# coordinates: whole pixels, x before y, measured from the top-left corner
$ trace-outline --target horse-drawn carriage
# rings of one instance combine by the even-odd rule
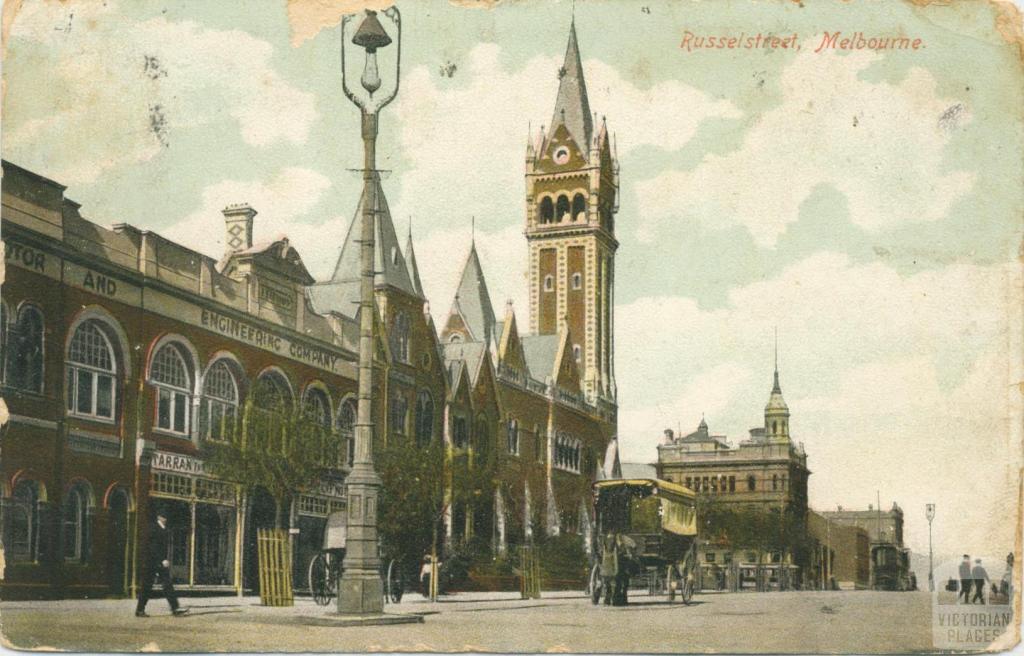
[[[648,587],[655,592],[666,591],[671,602],[678,596],[685,603],[690,603],[694,588],[693,573],[696,563],[696,545],[697,525],[695,493],[684,486],[657,479],[598,480],[593,486],[596,521],[596,544],[593,552],[597,558],[591,572],[589,585],[592,603],[597,604],[606,592],[603,588],[613,580],[606,576],[602,577],[602,562],[609,548],[615,548],[617,569],[613,584],[617,587],[613,596],[624,605],[630,577],[646,573],[660,583]]]
[[[346,513],[342,511],[328,515],[324,536],[323,549],[310,562],[308,573],[309,587],[314,600],[318,605],[326,606],[337,593],[338,585],[342,575],[347,533]],[[384,588],[384,597],[387,602],[399,603],[404,593],[404,576],[400,561],[392,559],[385,563],[382,561],[381,575]]]

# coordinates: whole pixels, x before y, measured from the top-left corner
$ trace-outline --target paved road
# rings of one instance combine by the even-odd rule
[[[629,608],[593,607],[584,597],[563,595],[523,601],[503,595],[453,595],[433,605],[413,595],[396,608],[412,613],[428,613],[423,624],[365,627],[309,626],[308,621],[324,618],[325,610],[302,598],[292,609],[262,608],[254,598],[210,598],[186,600],[194,612],[182,618],[170,617],[162,599],[152,603],[153,618],[134,619],[130,600],[35,602],[3,602],[0,606],[3,633],[10,647],[102,651],[384,651],[671,652],[851,652],[864,653],[931,650],[930,599],[927,593],[886,593],[861,591],[722,594],[697,595],[692,605],[668,604],[664,598],[635,596]]]

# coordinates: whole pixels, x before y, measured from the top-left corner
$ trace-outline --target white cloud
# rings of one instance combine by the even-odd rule
[[[527,331],[529,318],[528,291],[528,266],[526,245],[518,226],[510,226],[492,233],[476,232],[475,241],[496,316],[500,321],[504,316],[506,301],[512,300],[520,331]],[[431,303],[431,313],[440,331],[449,310],[470,248],[470,229],[466,228],[437,229],[421,237],[418,232],[414,236],[414,246],[424,291]]]
[[[150,160],[174,142],[177,130],[218,123],[226,112],[237,124],[243,141],[254,146],[266,146],[282,142],[304,144],[316,113],[314,95],[296,88],[279,76],[272,66],[273,46],[242,31],[208,29],[190,21],[171,22],[162,17],[136,22],[117,10],[114,3],[39,3],[28,3],[19,14],[13,28],[9,52],[24,53],[33,48],[46,49],[47,84],[11,88],[9,75],[5,107],[5,149],[23,162],[46,162],[45,171],[66,183],[91,182],[105,169]]]
[[[222,211],[228,204],[248,202],[258,213],[254,221],[254,242],[268,241],[284,233],[298,250],[311,274],[320,279],[329,275],[335,262],[351,217],[335,217],[319,223],[303,221],[304,216],[319,202],[331,185],[330,180],[318,172],[302,168],[285,168],[265,180],[226,180],[205,187],[200,207],[163,232],[165,237],[217,258],[223,254],[225,247],[224,238],[225,234]]]
[[[562,58],[536,57],[515,70],[508,70],[501,61],[501,47],[491,43],[480,43],[469,52],[466,64],[459,68],[451,80],[424,66],[415,67],[402,79],[403,90],[397,101],[397,122],[401,130],[402,153],[410,168],[401,178],[400,216],[411,213],[454,227],[476,215],[483,226],[522,222],[523,189],[524,161],[529,122],[535,132],[550,121],[558,86],[556,74]],[[729,101],[712,99],[702,92],[676,81],[662,82],[645,91],[630,83],[614,67],[592,58],[583,62],[592,111],[608,116],[609,128],[616,133],[620,153],[645,145],[677,150],[691,139],[702,120],[714,116],[739,117],[739,112]],[[501,216],[500,222],[487,220],[496,214]]]
[[[811,502],[816,508],[873,504],[876,488],[886,505],[896,499],[907,512],[907,535],[915,549],[927,545],[927,525],[923,520],[923,503],[934,502],[945,510],[943,534],[935,536],[941,548],[978,550],[1008,541],[1014,529],[1018,470],[1021,464],[1019,393],[1015,384],[1020,375],[1020,317],[1006,312],[1008,299],[1019,298],[1021,284],[1019,266],[979,266],[961,263],[904,277],[880,263],[855,264],[842,254],[819,253],[787,268],[776,277],[732,290],[725,307],[705,310],[689,299],[676,297],[644,298],[616,309],[616,341],[622,447],[626,461],[653,461],[663,428],[694,430],[703,411],[713,433],[727,433],[734,443],[745,438],[748,428],[760,425],[771,384],[773,326],[779,328],[782,388],[791,410],[793,439],[806,443],[811,471]]]
[[[809,42],[783,71],[780,80],[783,102],[758,118],[737,150],[723,155],[709,154],[693,170],[669,170],[637,184],[640,209],[639,237],[646,242],[654,240],[662,229],[683,217],[694,217],[709,227],[745,225],[759,245],[769,248],[798,216],[799,207],[817,185],[829,184],[847,196],[852,222],[874,232],[904,223],[936,221],[945,215],[952,203],[971,189],[976,174],[952,169],[945,161],[945,148],[954,132],[971,119],[968,109],[957,99],[938,96],[933,74],[921,68],[912,68],[898,84],[863,79],[868,68],[883,56],[865,51],[842,55],[831,52],[815,54]]]

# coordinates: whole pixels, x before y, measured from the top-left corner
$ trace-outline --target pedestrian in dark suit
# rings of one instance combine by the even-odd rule
[[[970,603],[970,595],[973,585],[973,579],[970,558],[969,554],[964,554],[963,559],[959,566],[960,589],[958,597],[962,596],[965,604]]]
[[[981,559],[976,559],[974,568],[972,570],[972,576],[974,580],[975,588],[975,594],[972,599],[972,603],[979,602],[985,604],[984,594],[986,583],[991,583],[987,572],[983,566]]]
[[[169,533],[167,529],[167,518],[165,514],[158,512],[156,521],[150,529],[146,561],[143,568],[142,583],[135,613],[136,617],[148,617],[145,608],[153,590],[154,579],[159,579],[165,596],[174,615],[184,615],[189,609],[179,607],[179,602],[173,584],[168,557],[169,543]]]

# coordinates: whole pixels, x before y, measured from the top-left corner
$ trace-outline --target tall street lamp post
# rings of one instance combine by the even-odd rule
[[[376,12],[367,9],[350,41],[365,50],[365,61],[360,81],[361,91],[349,88],[345,57],[345,44],[353,15],[346,16],[342,21],[341,40],[341,63],[344,94],[361,110],[361,132],[364,146],[362,215],[361,220],[360,325],[358,399],[355,427],[355,453],[353,466],[346,480],[347,508],[347,535],[343,574],[339,587],[337,611],[349,615],[382,614],[384,604],[377,536],[377,503],[381,481],[373,466],[372,450],[373,432],[372,397],[373,393],[374,311],[374,244],[378,181],[375,157],[378,112],[395,98],[398,89],[401,35],[400,13],[395,6],[381,12],[392,24],[396,45],[393,88],[375,98],[382,85],[377,60],[377,51],[391,44],[393,39],[384,28]]]
[[[930,592],[934,592],[935,588],[934,582],[933,561],[932,536],[932,522],[935,516],[935,503],[928,503],[926,506],[926,517],[929,524],[929,573],[928,580]]]

